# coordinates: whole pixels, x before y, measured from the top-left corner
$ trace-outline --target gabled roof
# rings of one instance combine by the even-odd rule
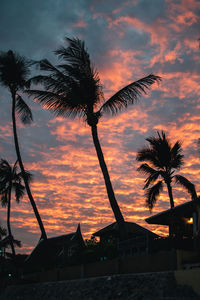
[[[171,209],[166,210],[155,215],[145,219],[146,222],[150,224],[169,225],[169,224],[173,217],[173,221],[179,220],[183,217],[188,218],[192,217],[192,215],[195,210],[197,203],[196,201],[188,201],[190,202],[186,202],[180,205],[178,205]]]
[[[45,264],[52,263],[58,259],[60,255],[64,248],[66,249],[73,243],[77,241],[79,241],[80,246],[83,246],[84,243],[80,229],[80,225],[78,225],[77,230],[76,232],[68,234],[49,238],[45,240],[43,239],[40,240],[37,245],[25,261],[25,263],[30,264],[38,263],[43,265]]]
[[[151,236],[155,238],[156,237],[158,237],[158,235],[157,235],[145,228],[133,222],[125,222],[125,224],[128,234],[137,235],[144,235],[148,233]],[[109,234],[118,233],[119,230],[117,222],[115,222],[101,229],[93,234],[93,236],[100,236],[98,237],[108,236]]]

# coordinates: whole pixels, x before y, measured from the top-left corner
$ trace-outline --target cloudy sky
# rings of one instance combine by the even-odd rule
[[[92,61],[98,71],[104,88],[105,99],[122,87],[151,73],[162,76],[162,83],[154,85],[149,93],[136,104],[114,117],[104,116],[99,123],[99,136],[118,202],[126,220],[137,223],[163,235],[165,230],[145,223],[144,219],[149,216],[149,211],[145,206],[143,186],[145,177],[137,171],[139,164],[135,159],[137,151],[146,144],[145,138],[156,134],[156,130],[165,130],[172,143],[181,139],[185,163],[179,174],[184,175],[196,185],[196,189],[200,194],[200,156],[198,148],[198,140],[200,136],[200,50],[199,46],[200,30],[200,0],[78,0],[74,1],[66,0],[0,0],[0,50],[5,51],[11,49],[28,58],[37,59],[47,58],[54,63],[58,61],[52,52],[64,43],[63,37],[78,37],[85,42]],[[18,120],[18,129],[21,151],[25,166],[35,176],[31,188],[49,237],[76,231],[77,224],[81,223],[82,233],[86,239],[94,232],[115,220],[109,205],[102,176],[91,137],[90,128],[80,119],[75,120],[56,118],[31,99],[25,98],[32,109],[34,120],[31,126],[25,127]],[[19,205],[12,203],[12,224],[14,236],[22,241],[23,247],[20,252],[30,251],[39,239],[40,232],[28,199],[25,196]],[[1,158],[7,159],[11,164],[15,162],[16,158],[13,142],[11,120],[11,100],[8,92],[1,87],[0,94],[1,107],[0,114],[0,148]],[[191,200],[186,192],[174,184],[174,195],[176,205]],[[154,209],[153,214],[169,208],[169,200],[165,189]],[[0,223],[6,227],[6,208],[0,208]]]

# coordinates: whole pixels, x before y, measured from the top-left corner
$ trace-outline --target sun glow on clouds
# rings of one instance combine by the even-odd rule
[[[197,192],[200,192],[200,156],[197,142],[200,137],[200,77],[199,72],[200,52],[198,47],[199,29],[199,1],[163,1],[164,5],[159,15],[159,9],[152,0],[147,15],[144,8],[141,10],[141,1],[127,1],[124,5],[116,4],[114,8],[109,2],[99,7],[95,1],[89,6],[71,8],[74,14],[65,25],[60,23],[59,34],[66,35],[66,24],[73,36],[78,36],[85,40],[97,68],[104,87],[105,99],[107,99],[120,88],[151,73],[162,76],[162,81],[159,85],[155,84],[141,100],[117,116],[104,116],[100,119],[98,129],[101,144],[118,202],[126,220],[135,222],[152,230],[158,234],[167,234],[167,228],[145,224],[144,219],[149,216],[149,210],[146,208],[143,189],[145,177],[137,171],[139,164],[135,159],[138,150],[146,143],[145,138],[154,135],[157,130],[165,130],[173,143],[181,139],[185,157],[185,164],[178,174],[184,175],[196,185]],[[82,232],[85,238],[89,238],[92,233],[115,220],[108,202],[105,186],[93,145],[90,128],[81,120],[75,119],[49,118],[45,112],[41,115],[41,107],[33,104],[33,113],[36,117],[36,122],[30,127],[19,126],[19,135],[22,154],[26,168],[32,172],[34,177],[31,187],[48,235],[53,236],[75,231],[77,224],[81,223]],[[22,252],[29,251],[37,242],[40,236],[38,226],[26,196],[18,206],[13,202],[11,219],[14,234],[23,244]],[[15,152],[11,149],[12,137],[12,128],[4,115],[0,124],[1,148],[2,156],[11,162],[15,160]],[[175,203],[180,204],[191,199],[187,193],[177,185],[173,184]],[[170,207],[166,187],[152,213],[157,213]],[[49,53],[59,41],[53,40],[51,49],[45,47],[44,52]],[[6,222],[6,212],[4,208],[0,212],[0,218]]]

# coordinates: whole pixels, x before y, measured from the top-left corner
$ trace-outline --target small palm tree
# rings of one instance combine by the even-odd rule
[[[172,146],[169,140],[166,136],[163,130],[161,133],[157,132],[158,136],[154,137],[150,137],[146,139],[150,143],[149,147],[145,147],[138,151],[136,159],[141,162],[149,162],[149,164],[145,163],[141,165],[138,170],[149,176],[146,178],[145,183],[144,189],[147,189],[146,196],[146,203],[151,211],[158,198],[160,194],[163,189],[163,182],[167,185],[168,194],[169,196],[171,209],[174,207],[174,203],[171,183],[174,178],[175,182],[181,184],[191,195],[193,200],[197,199],[195,187],[189,180],[184,177],[180,175],[174,175],[175,171],[180,169],[183,164],[183,158],[181,144],[178,140],[173,146]]]
[[[85,47],[84,42],[76,38],[65,38],[69,45],[67,48],[63,47],[59,48],[55,53],[59,59],[63,59],[63,64],[56,66],[52,65],[49,61],[45,59],[39,62],[41,70],[49,73],[46,75],[40,75],[31,79],[34,84],[42,84],[45,90],[31,90],[27,91],[28,95],[32,96],[46,108],[52,111],[58,116],[71,117],[82,117],[91,128],[93,140],[96,151],[105,182],[108,196],[115,218],[119,225],[123,223],[124,219],[117,202],[115,196],[99,140],[97,130],[98,121],[105,112],[109,112],[116,115],[121,109],[126,108],[128,104],[132,104],[143,94],[145,94],[147,89],[155,82],[161,78],[152,74],[128,85],[120,90],[109,99],[105,101],[98,73],[92,66],[89,55]]]
[[[12,98],[12,115],[13,131],[15,146],[17,157],[21,171],[27,193],[32,206],[39,225],[42,234],[42,238],[46,238],[46,233],[40,216],[35,202],[32,195],[26,175],[20,151],[17,133],[16,118],[16,114],[20,117],[23,124],[29,124],[32,120],[32,115],[31,111],[29,107],[22,98],[19,94],[19,91],[30,86],[27,80],[27,78],[30,72],[29,70],[30,62],[23,57],[10,50],[7,52],[0,52],[0,83],[10,91]]]
[[[4,257],[5,255],[5,247],[9,245],[6,243],[6,246],[3,241],[4,241],[5,237],[7,234],[6,228],[4,228],[4,227],[0,225],[0,257]],[[10,243],[9,244],[10,246]]]
[[[5,257],[6,254],[5,249],[8,247],[10,247],[10,240],[11,240],[8,234],[8,237],[7,234],[7,230],[3,227],[0,225],[0,257]],[[12,241],[15,246],[20,247],[21,247],[21,241],[17,240],[12,237]]]
[[[1,159],[0,164],[0,199],[2,206],[7,207],[7,226],[10,244],[12,250],[13,258],[15,255],[15,251],[14,247],[13,240],[10,223],[11,202],[12,190],[15,194],[15,198],[18,204],[20,200],[24,196],[25,188],[21,183],[23,178],[22,173],[18,171],[17,165],[17,161],[13,167],[5,160]],[[30,181],[31,177],[31,176],[29,172],[25,171],[27,181]]]

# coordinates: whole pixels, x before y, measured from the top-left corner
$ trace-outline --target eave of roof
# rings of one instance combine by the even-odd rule
[[[195,209],[196,205],[197,202],[193,201],[191,201],[175,206],[174,208],[163,211],[155,215],[145,219],[145,221],[149,224],[170,225],[169,224],[173,217],[173,220],[179,220],[183,217],[188,218],[192,217],[192,215]]]

